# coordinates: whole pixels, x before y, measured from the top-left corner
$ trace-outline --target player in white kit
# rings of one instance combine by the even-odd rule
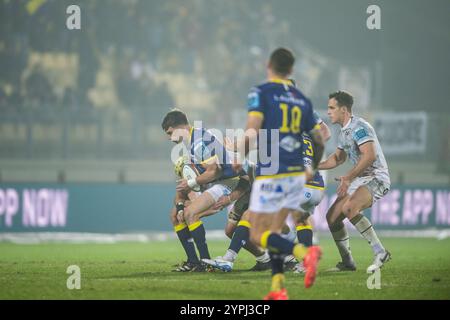
[[[387,164],[377,137],[373,127],[365,120],[352,114],[353,97],[345,91],[338,91],[329,95],[328,108],[328,114],[332,124],[336,123],[342,126],[339,137],[337,150],[326,160],[320,163],[318,169],[323,170],[332,169],[345,162],[347,156],[354,166],[346,175],[337,179],[340,183],[337,192],[338,197],[327,212],[327,220],[329,227],[343,260],[336,265],[337,271],[357,270],[350,250],[348,233],[343,223],[344,218],[348,218],[355,227],[371,246],[374,253],[374,262],[366,269],[369,274],[380,268],[390,259],[391,255],[384,247],[378,238],[369,219],[361,214],[363,210],[369,208],[390,190],[390,179]]]

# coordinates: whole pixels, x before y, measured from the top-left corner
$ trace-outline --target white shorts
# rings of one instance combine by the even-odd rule
[[[365,186],[369,191],[372,195],[372,204],[383,197],[386,193],[387,194],[390,188],[390,184],[387,183],[380,180],[375,177],[358,177],[351,183],[347,192],[350,196],[361,186]]]
[[[325,194],[325,190],[323,189],[312,188],[307,186],[304,186],[301,196],[301,201],[300,208],[302,212],[307,213],[311,216],[314,212],[314,209],[322,200]]]
[[[232,190],[229,186],[221,184],[214,184],[214,185],[210,187],[206,190],[203,192],[206,192],[210,194],[213,198],[216,203],[220,197],[223,196],[231,194]]]
[[[304,175],[297,175],[299,176],[294,176],[279,178],[261,178],[255,180],[252,186],[249,209],[253,212],[258,213],[276,213],[283,208],[296,210],[300,207],[302,191],[305,181]]]

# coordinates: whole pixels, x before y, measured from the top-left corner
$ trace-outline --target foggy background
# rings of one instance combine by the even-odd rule
[[[449,186],[450,180],[450,63],[450,2],[445,0],[421,1],[362,1],[358,0],[320,1],[281,0],[277,1],[151,0],[58,1],[54,0],[0,0],[0,182],[102,182],[121,183],[173,181],[172,166],[169,159],[171,146],[160,126],[163,115],[173,106],[185,110],[191,121],[201,120],[206,128],[240,128],[245,126],[247,94],[251,87],[265,81],[265,64],[271,51],[280,46],[291,48],[297,57],[294,76],[299,87],[312,101],[315,108],[326,122],[327,96],[332,91],[345,88],[355,96],[354,113],[365,118],[375,126],[387,159],[393,182]],[[68,30],[66,8],[73,3],[81,7],[81,30]],[[381,30],[368,30],[366,9],[371,3],[381,7]],[[327,145],[327,154],[333,152],[337,143],[334,137]],[[333,136],[339,128],[332,126]],[[340,174],[338,169],[331,176]]]

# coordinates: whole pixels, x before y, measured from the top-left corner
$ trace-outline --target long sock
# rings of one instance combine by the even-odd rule
[[[297,238],[299,243],[304,245],[305,247],[309,247],[313,245],[313,235],[312,226],[310,225],[306,225],[304,226],[298,226],[296,227],[297,233]]]
[[[363,214],[359,214],[350,220],[350,221],[360,233],[363,237],[363,238],[367,240],[369,244],[372,248],[374,254],[377,254],[385,252],[385,249],[378,238],[374,229],[369,219],[362,215]]]
[[[195,246],[189,230],[186,224],[182,223],[177,225],[174,228],[177,235],[185,251],[187,257],[187,261],[189,262],[196,263],[199,261],[196,252]]]
[[[234,251],[237,255],[243,246],[247,244],[249,237],[250,227],[251,227],[249,222],[244,220],[240,220],[235,230],[231,241],[228,249]]]
[[[189,230],[190,231],[196,245],[198,252],[199,250],[200,259],[210,259],[210,256],[208,248],[206,241],[206,232],[202,222],[198,221],[188,226]]]
[[[343,262],[349,264],[353,263],[353,258],[352,258],[350,249],[349,236],[347,230],[342,222],[341,222],[330,226],[330,230],[332,234],[334,240],[341,256]]]
[[[245,220],[240,220],[235,230],[231,241],[228,249],[226,253],[223,257],[223,259],[232,262],[234,262],[241,248],[244,248],[256,257],[256,260],[262,262],[269,262],[270,258],[267,252],[262,250],[250,242],[249,241],[249,235],[251,226],[249,222]]]
[[[285,277],[283,273],[283,266],[284,256],[280,254],[268,251],[271,259],[272,273],[272,280],[271,291],[278,291],[284,288]]]
[[[238,254],[232,250],[230,249],[228,249],[223,257],[222,256],[223,260],[225,260],[230,262],[234,262],[236,259]]]
[[[262,256],[265,255],[266,252],[259,247],[253,244],[253,243],[249,241],[242,247],[250,253],[257,258]],[[266,259],[269,260],[270,258]],[[267,256],[268,258],[268,253]]]
[[[267,231],[262,234],[261,240],[261,245],[265,248],[269,248],[269,251],[273,252],[287,255],[292,253],[296,259],[301,260],[307,254],[307,249],[303,245],[299,244],[295,244],[285,239],[281,235],[274,233],[269,232],[271,231]]]
[[[265,263],[270,261],[270,256],[269,254],[265,249],[262,254],[258,256],[255,257],[257,261],[261,263]]]

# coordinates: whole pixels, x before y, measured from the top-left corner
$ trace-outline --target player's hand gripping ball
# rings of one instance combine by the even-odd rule
[[[187,162],[187,158],[183,156],[178,158],[174,165],[174,172],[177,177],[177,178],[181,179],[183,178],[182,173],[183,167]]]
[[[184,164],[182,168],[182,177],[188,181],[192,179],[195,179],[199,174],[197,170],[193,164]],[[196,192],[199,192],[200,190],[200,186],[196,186],[191,189]]]

